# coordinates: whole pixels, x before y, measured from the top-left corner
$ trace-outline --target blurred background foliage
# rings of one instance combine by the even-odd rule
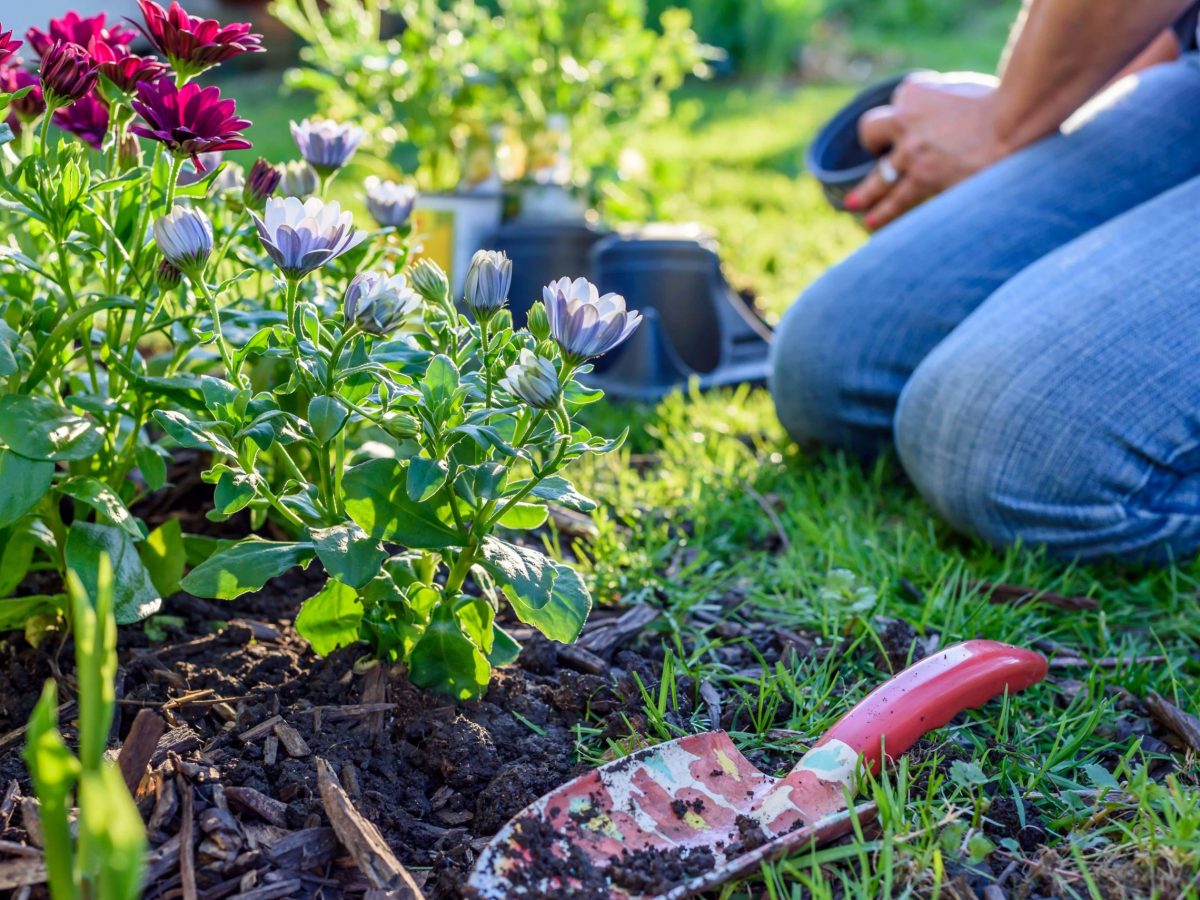
[[[448,105],[478,101],[478,74],[489,67],[501,73],[487,103],[460,113],[477,131],[496,117],[530,130],[566,97],[590,111],[572,130],[573,152],[600,186],[597,204],[607,225],[646,221],[697,222],[716,235],[733,285],[755,298],[768,319],[774,319],[806,284],[864,240],[856,220],[830,210],[814,181],[804,177],[804,153],[818,126],[863,83],[906,68],[993,70],[1020,0],[750,0],[487,0],[487,4],[449,0],[337,0],[329,5],[303,0],[302,7],[316,13],[322,27],[347,35],[343,69],[328,60],[328,41],[306,44],[276,24],[269,44],[275,65],[294,63],[297,50],[310,74],[287,77],[281,102],[279,72],[235,74],[226,85],[253,124],[254,149],[275,162],[296,157],[286,124],[320,109],[366,121],[382,151],[355,159],[358,179],[372,172],[419,182],[420,157],[403,134],[428,129],[444,147],[453,145],[442,113]],[[707,44],[724,51],[723,61],[704,56],[698,66],[706,78],[677,71],[676,90],[647,95],[635,70],[623,96],[610,98],[604,80],[569,83],[557,76],[566,53],[575,61],[593,56],[637,67],[649,52],[626,37],[626,30],[661,33],[662,14],[671,10],[675,28],[695,29],[695,40],[682,38],[684,49]],[[508,9],[516,17],[504,43],[480,50],[454,25],[472,21],[495,37]],[[337,184],[336,197],[365,215],[353,172]],[[405,41],[400,12],[406,8],[422,22]],[[607,18],[603,29],[578,18],[582,8]],[[451,150],[443,164],[457,173],[465,158]],[[512,54],[507,68],[492,51]],[[322,79],[333,93],[320,93]]]

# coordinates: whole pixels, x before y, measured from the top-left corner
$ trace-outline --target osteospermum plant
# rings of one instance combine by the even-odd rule
[[[407,274],[365,270],[351,279],[339,310],[325,310],[304,296],[289,321],[300,333],[274,337],[284,358],[299,346],[291,379],[273,403],[239,386],[240,371],[209,390],[223,416],[198,425],[222,451],[222,461],[206,476],[215,481],[220,515],[253,505],[275,511],[295,537],[287,542],[249,538],[209,558],[184,578],[183,587],[202,596],[232,600],[293,567],[320,560],[330,580],[302,606],[295,625],[320,654],[361,641],[376,658],[406,664],[411,682],[466,698],[484,691],[493,666],[513,660],[520,648],[500,622],[500,610],[560,642],[577,639],[592,601],[578,572],[511,536],[543,526],[551,502],[584,512],[594,507],[562,473],[586,454],[610,452],[621,442],[595,437],[572,421],[573,411],[600,396],[577,383],[586,359],[626,338],[638,321],[613,294],[598,307],[598,296],[579,286],[565,302],[562,321],[591,320],[584,307],[597,307],[606,335],[585,345],[575,332],[514,329],[506,305],[512,264],[499,253],[480,252],[472,263],[466,314],[460,313],[441,270],[423,259]],[[266,416],[275,416],[274,436],[309,459],[278,492],[261,493],[272,480],[253,463],[264,440],[253,429]],[[346,238],[331,221],[323,253]],[[181,416],[161,414],[165,428],[185,428]],[[301,401],[302,414],[285,413],[285,395]],[[311,220],[319,221],[319,201],[310,198]],[[280,220],[265,230],[279,241]]]

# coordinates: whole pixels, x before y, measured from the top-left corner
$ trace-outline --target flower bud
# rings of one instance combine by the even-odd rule
[[[316,172],[306,161],[290,161],[282,165],[280,181],[278,185],[279,194],[284,197],[293,197],[304,199],[315,193],[318,187],[318,177]]]
[[[42,60],[40,76],[47,101],[58,107],[71,103],[90,93],[98,79],[98,68],[86,50],[77,44],[58,41],[47,50]]]
[[[160,262],[156,270],[155,279],[158,286],[163,292],[168,292],[178,288],[182,280],[182,272],[168,260],[164,258]]]
[[[153,227],[154,237],[159,250],[167,260],[190,278],[200,274],[213,248],[213,232],[211,222],[203,213],[190,207],[176,205],[169,213],[156,220]]]
[[[552,363],[545,359],[537,356],[528,349],[522,349],[517,362],[507,368],[505,376],[500,379],[499,383],[502,388],[535,408],[550,409],[557,405],[561,389],[556,370]]]
[[[530,333],[540,342],[546,340],[550,334],[550,324],[544,304],[540,302],[534,302],[527,313],[527,327]]]
[[[420,421],[410,414],[398,412],[389,415],[382,421],[382,426],[388,434],[400,440],[406,440],[416,437],[420,432]]]
[[[142,161],[142,150],[140,142],[136,136],[127,132],[122,134],[117,147],[117,154],[118,168],[122,171],[127,171],[140,165]]]
[[[359,274],[350,283],[345,294],[343,310],[347,324],[353,322],[367,333],[382,336],[390,332],[421,307],[421,298],[409,286],[407,280],[403,274],[389,276],[381,272],[368,271]]]
[[[243,194],[243,201],[247,208],[260,212],[264,207],[266,202],[274,193],[281,181],[282,174],[278,168],[269,163],[266,159],[259,157],[255,162],[246,178]]]
[[[445,304],[449,289],[447,276],[437,263],[428,258],[420,258],[411,268],[409,273],[413,286],[420,295],[431,304]]]
[[[480,250],[474,254],[465,282],[464,302],[479,321],[486,321],[507,302],[512,278],[512,264],[503,252]]]

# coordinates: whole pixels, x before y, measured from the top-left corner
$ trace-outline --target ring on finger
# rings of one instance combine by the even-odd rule
[[[900,180],[901,174],[897,169],[890,156],[885,156],[878,162],[878,170],[881,178],[887,185],[894,185]]]

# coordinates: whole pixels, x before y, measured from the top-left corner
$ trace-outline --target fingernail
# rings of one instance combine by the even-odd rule
[[[850,193],[845,198],[845,204],[848,210],[852,211],[856,211],[859,209],[861,201],[858,195],[854,193]]]
[[[867,215],[864,219],[864,223],[867,228],[874,230],[878,225],[878,217],[875,215]]]

